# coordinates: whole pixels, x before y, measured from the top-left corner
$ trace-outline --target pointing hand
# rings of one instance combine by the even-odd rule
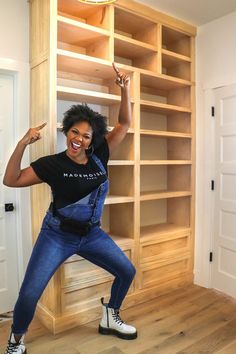
[[[112,66],[113,64],[113,68],[116,73],[116,81],[115,79],[116,84],[122,88],[129,88],[130,84],[130,78],[127,74],[120,72],[118,68],[117,67],[113,61]]]
[[[28,145],[33,143],[40,139],[41,139],[40,130],[41,130],[45,127],[47,123],[46,122],[42,124],[41,125],[34,128],[30,128],[25,135],[21,140],[21,141],[24,145]]]

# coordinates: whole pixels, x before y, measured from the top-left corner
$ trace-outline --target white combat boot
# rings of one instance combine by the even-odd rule
[[[109,308],[106,303],[105,305],[103,302],[103,297],[101,300],[102,304],[102,308],[103,314],[99,327],[99,333],[107,335],[112,334],[113,334],[120,338],[129,340],[137,338],[137,331],[135,327],[125,324],[125,322],[121,319],[119,315],[119,311],[112,308]]]
[[[23,341],[24,341],[24,335],[20,338],[19,342],[16,342],[15,338],[13,333],[11,332],[9,337],[7,349],[6,348],[5,354],[27,354],[26,348]]]

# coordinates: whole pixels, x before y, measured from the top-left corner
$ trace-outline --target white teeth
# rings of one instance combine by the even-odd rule
[[[77,148],[76,149],[81,147],[81,145],[73,142],[72,143],[73,148]]]

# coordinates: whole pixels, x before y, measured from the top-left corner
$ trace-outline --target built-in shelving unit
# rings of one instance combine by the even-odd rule
[[[116,125],[121,100],[120,89],[115,83],[115,75],[112,66],[114,60],[119,70],[131,75],[132,124],[124,140],[110,158],[108,165],[110,184],[101,222],[103,228],[133,262],[138,272],[123,305],[127,307],[155,297],[175,287],[192,282],[193,268],[195,177],[195,113],[194,40],[196,28],[133,1],[118,0],[112,5],[90,5],[74,0],[31,0],[31,125],[40,125],[42,117],[47,121],[47,137],[31,147],[31,159],[65,149],[64,138],[60,128],[64,112],[73,104],[85,102],[95,110],[108,117],[109,131]],[[53,277],[43,295],[36,313],[48,328],[55,333],[92,320],[100,315],[100,298],[109,294],[113,276],[75,254],[65,262]],[[44,183],[32,188],[33,236],[36,240],[42,219],[50,201],[50,190]]]

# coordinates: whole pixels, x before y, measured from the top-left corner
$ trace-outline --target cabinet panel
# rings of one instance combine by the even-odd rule
[[[168,115],[169,114],[163,114],[141,110],[140,119],[140,129],[148,130],[150,131],[177,132],[187,134],[191,134],[191,119],[190,114],[186,113],[180,113]]]
[[[168,105],[172,105],[189,108],[190,106],[190,88],[188,87],[181,88],[170,90],[163,90],[147,86],[141,86],[140,93],[141,99],[144,100],[149,100],[147,101],[155,102],[164,103]]]
[[[115,12],[114,27],[115,33],[118,33],[128,37],[128,38],[132,38],[144,43],[152,45],[157,46],[158,38],[157,25],[155,22],[151,21],[144,17],[136,15],[130,11],[124,10],[120,8],[115,7]]]
[[[172,165],[167,166],[141,166],[140,181],[140,188],[141,196],[143,192],[156,192],[164,190],[171,191],[191,191],[191,167],[187,165],[187,166],[183,165],[171,166]]]
[[[174,29],[166,27],[167,26],[162,26],[162,48],[166,49],[175,53],[177,53],[185,56],[190,57],[191,53],[191,47],[190,36],[187,35],[182,32],[174,30]]]
[[[190,238],[189,234],[183,234],[185,235],[178,234],[171,237],[166,234],[166,238],[162,237],[156,237],[156,239],[148,242],[142,243],[140,247],[140,259],[141,263],[144,263],[157,260],[161,261],[166,259],[170,257],[174,258],[177,254],[178,255],[185,253],[190,250]]]
[[[147,136],[143,135],[145,136],[141,136],[140,143],[140,156],[141,160],[191,160],[191,142],[189,139],[179,138],[171,138]]]
[[[30,40],[31,45],[30,54],[30,58],[31,64],[35,60],[49,52],[49,48],[50,42],[49,44],[50,18],[49,16],[50,12],[50,5],[49,1],[31,1],[30,10],[30,27],[31,25]],[[39,18],[43,18],[45,21],[39,21]]]
[[[67,313],[79,311],[84,311],[88,308],[98,306],[101,297],[109,296],[109,288],[112,282],[110,281],[104,283],[91,285],[83,288],[84,289],[78,289],[66,291],[66,289],[62,289],[61,300],[63,313]]]
[[[108,183],[110,184],[109,189],[109,195],[126,196],[134,196],[134,167],[132,166],[109,166],[108,173],[110,182]]]
[[[92,263],[82,258],[78,257],[77,261],[69,262],[64,263],[64,275],[62,278],[62,287],[65,288],[72,286],[77,289],[86,287],[89,285],[110,280],[112,280],[112,276],[107,272],[98,267]]]
[[[130,66],[155,72],[157,72],[158,63],[157,58],[157,53],[151,49],[147,48],[143,48],[134,44],[127,43],[127,42],[119,38],[115,40],[114,58],[117,63],[119,63]]]
[[[109,32],[104,30],[99,30],[91,26],[87,26],[83,25],[76,21],[65,18],[66,17],[58,16],[58,27],[57,31],[58,35],[58,48],[99,58],[105,59],[109,59]]]
[[[102,220],[102,227],[107,233],[113,237],[113,235],[120,237],[129,238],[134,238],[134,207],[133,203],[128,202],[126,203],[115,204],[109,205],[105,205]]]
[[[190,209],[191,197],[171,197],[166,199],[150,200],[142,201],[140,209],[140,215],[141,237],[143,238],[150,233],[150,227],[152,227],[155,233],[162,232],[163,226],[166,234],[168,230],[174,230],[176,226],[176,231],[178,231],[179,227],[187,229],[190,227]]]
[[[179,78],[186,80],[190,80],[191,78],[191,67],[189,62],[188,61],[184,61],[174,57],[164,54],[163,53],[162,60],[162,73],[171,76]]]
[[[124,64],[135,67],[153,71],[153,72],[157,72],[158,64],[157,59],[158,37],[158,26],[155,22],[126,10],[115,7],[114,18],[114,49],[115,61]]]
[[[190,262],[189,258],[182,258],[184,259],[179,259],[178,261],[167,264],[162,265],[158,264],[154,265],[147,266],[143,269],[141,265],[141,280],[142,288],[146,289],[146,288],[155,286],[168,281],[176,278],[190,271]]]
[[[168,223],[172,223],[181,226],[188,226],[186,227],[192,226],[190,222],[191,210],[191,201],[192,203],[191,197],[186,197],[184,198],[174,198],[167,200],[167,204],[168,210],[167,217]]]
[[[127,134],[123,141],[122,142],[117,148],[110,156],[111,160],[133,160],[134,158],[134,139],[133,134]]]

